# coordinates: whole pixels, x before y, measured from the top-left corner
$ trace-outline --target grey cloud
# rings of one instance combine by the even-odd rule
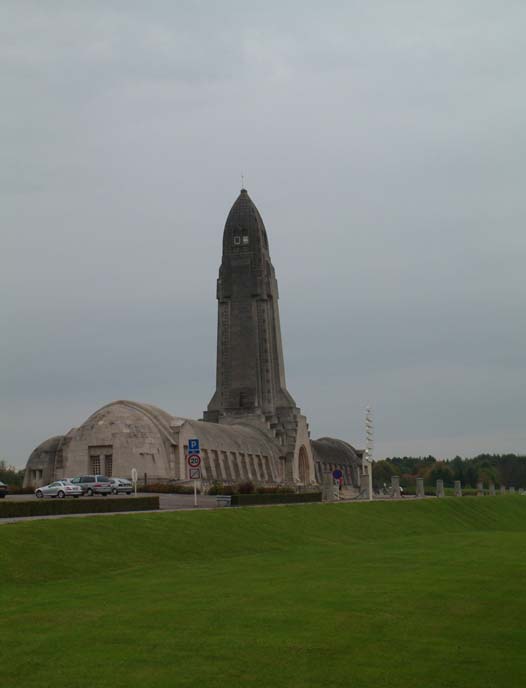
[[[121,396],[157,404],[181,415],[200,416],[214,387],[216,322],[215,289],[223,224],[243,174],[266,223],[279,282],[288,386],[309,417],[313,436],[332,434],[362,444],[364,406],[371,402],[376,410],[378,455],[410,453],[469,454],[484,450],[526,451],[524,423],[525,256],[523,171],[526,104],[522,86],[524,4],[509,1],[505,12],[493,2],[263,3],[222,2],[5,2],[0,9],[1,144],[4,164],[0,173],[0,326],[4,335],[0,349],[0,454],[21,465],[36,442],[80,422],[104,402]]]

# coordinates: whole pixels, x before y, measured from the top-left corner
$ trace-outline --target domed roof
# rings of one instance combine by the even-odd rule
[[[103,406],[94,413],[79,427],[77,433],[81,434],[85,431],[89,431],[96,426],[101,426],[106,423],[116,426],[121,426],[126,429],[132,426],[136,428],[138,423],[149,427],[154,426],[157,431],[168,439],[171,439],[171,426],[183,421],[155,406],[127,400],[117,400]]]
[[[59,448],[65,436],[59,435],[61,436],[54,436],[46,440],[37,446],[32,452],[25,467],[28,468],[42,467],[43,464],[48,462],[50,455],[54,455]]]
[[[232,244],[232,237],[244,234],[252,235],[252,240],[259,239],[264,247],[268,249],[268,240],[265,227],[261,216],[257,208],[250,197],[246,189],[241,189],[240,193],[233,205],[226,220],[224,234],[224,249],[228,247]]]
[[[351,445],[344,441],[334,438],[324,437],[310,442],[316,459],[325,463],[346,464],[357,464],[361,463],[361,454],[354,449]]]
[[[199,437],[204,448],[228,447],[234,450],[245,451],[270,455],[280,453],[277,444],[262,430],[248,423],[220,424],[194,420],[174,416],[155,406],[127,400],[118,400],[101,407],[73,432],[75,438],[89,437],[95,428],[100,434],[107,432],[109,437],[121,432],[153,437],[156,432],[171,443],[174,439],[174,432],[178,431],[184,424],[192,437]]]

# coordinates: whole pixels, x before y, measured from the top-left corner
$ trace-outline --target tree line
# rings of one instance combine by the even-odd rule
[[[455,480],[460,480],[463,486],[475,488],[478,482],[482,481],[486,484],[493,482],[498,486],[503,485],[507,487],[513,486],[517,488],[526,487],[526,456],[514,454],[481,454],[472,458],[463,458],[457,455],[452,459],[440,460],[432,456],[422,457],[394,457],[374,462],[373,467],[373,485],[377,489],[390,484],[392,475],[399,475],[401,486],[408,487],[414,485],[417,477],[423,477],[425,485],[434,485],[438,479],[442,479],[446,487],[452,487]]]
[[[4,460],[0,460],[0,481],[8,485],[12,486],[21,487],[23,482],[24,474],[24,469],[18,469],[14,466],[10,465]]]

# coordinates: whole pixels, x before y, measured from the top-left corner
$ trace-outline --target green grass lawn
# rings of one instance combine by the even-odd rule
[[[34,521],[0,526],[0,680],[6,688],[66,686],[71,688],[269,686],[415,687],[510,688],[526,686],[526,497],[505,497],[297,506]]]

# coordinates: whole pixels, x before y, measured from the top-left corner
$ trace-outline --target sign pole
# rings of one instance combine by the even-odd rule
[[[134,486],[134,493],[136,497],[137,495],[137,477],[138,477],[136,468],[132,468],[131,475]]]
[[[201,476],[201,472],[199,467],[201,463],[199,438],[193,438],[188,440],[188,450],[187,463],[189,467],[189,475],[190,479],[193,479],[194,487],[194,507],[198,507],[197,496],[197,481]]]

